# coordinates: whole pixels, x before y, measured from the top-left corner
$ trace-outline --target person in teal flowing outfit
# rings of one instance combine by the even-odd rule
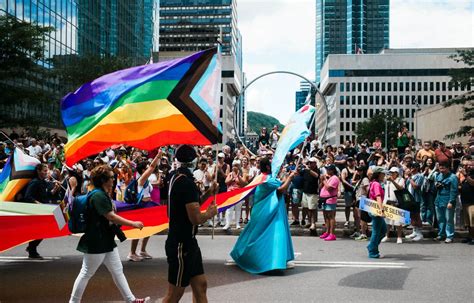
[[[271,163],[269,159],[263,158],[260,163],[261,173],[268,174],[268,178],[266,182],[258,186],[254,195],[254,203],[251,215],[251,219],[240,235],[230,255],[239,267],[248,272],[254,274],[258,274],[274,270],[287,268],[287,262],[294,260],[294,253],[288,221],[286,208],[283,194],[287,189],[296,172],[293,172],[282,182],[275,178],[271,177]]]

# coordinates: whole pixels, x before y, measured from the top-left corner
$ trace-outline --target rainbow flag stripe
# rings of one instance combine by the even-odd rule
[[[36,172],[35,171],[36,167],[40,162],[39,160],[26,154],[16,147],[13,153],[8,160],[0,174],[0,202],[7,201],[14,201],[15,196],[23,187],[27,185],[30,180],[35,177]]]
[[[216,47],[182,58],[169,61],[135,67],[108,74],[82,86],[75,92],[64,97],[61,103],[62,118],[68,133],[68,142],[65,147],[66,163],[71,165],[88,156],[96,154],[113,145],[124,144],[147,150],[160,146],[171,144],[186,144],[203,145],[214,144],[221,140],[222,129],[219,120],[221,72],[220,53]]]

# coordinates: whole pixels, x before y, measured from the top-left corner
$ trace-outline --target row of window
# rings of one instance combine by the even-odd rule
[[[367,91],[374,92],[373,91],[377,92],[382,91],[382,92],[415,91],[458,91],[471,90],[470,83],[466,86],[458,84],[460,83],[440,82],[373,82],[366,82],[362,83],[360,82],[344,83],[339,83],[339,88],[340,92],[369,92]]]
[[[382,109],[377,109],[371,108],[369,109],[365,108],[363,109],[340,109],[340,118],[345,119],[366,119],[371,117],[382,112]],[[384,109],[390,114],[394,114],[392,115],[402,117],[409,118],[413,118],[415,114],[415,109],[402,108],[398,109],[397,108],[393,109]]]
[[[409,96],[410,95],[402,96],[397,95],[393,96],[389,95],[388,96],[384,95],[369,96],[365,95],[366,96],[340,96],[339,104],[344,105],[408,105],[415,104],[422,105],[429,105],[438,104],[447,100],[458,97],[458,95],[439,95]]]

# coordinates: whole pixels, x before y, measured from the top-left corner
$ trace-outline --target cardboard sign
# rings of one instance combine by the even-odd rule
[[[410,212],[390,205],[384,205],[384,214],[386,219],[393,220],[399,223],[404,225],[406,224],[410,224]],[[366,197],[362,196],[360,200],[360,209],[365,211],[375,216],[382,216],[382,212],[377,202]]]

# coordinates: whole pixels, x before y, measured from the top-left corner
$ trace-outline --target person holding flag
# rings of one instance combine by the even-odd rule
[[[170,182],[168,207],[169,227],[168,237],[165,246],[166,253],[169,266],[168,273],[168,280],[169,284],[168,291],[163,301],[164,303],[175,302],[179,302],[184,293],[186,287],[191,285],[193,292],[193,296],[196,302],[207,302],[207,283],[203,266],[201,252],[196,239],[197,230],[197,226],[209,220],[217,214],[217,208],[215,203],[211,203],[205,212],[201,212],[200,207],[201,198],[199,189],[194,181],[192,170],[195,166],[196,152],[193,147],[186,145],[182,145],[177,148],[175,156],[180,165]],[[214,192],[217,188],[217,183],[214,182],[209,191]]]

